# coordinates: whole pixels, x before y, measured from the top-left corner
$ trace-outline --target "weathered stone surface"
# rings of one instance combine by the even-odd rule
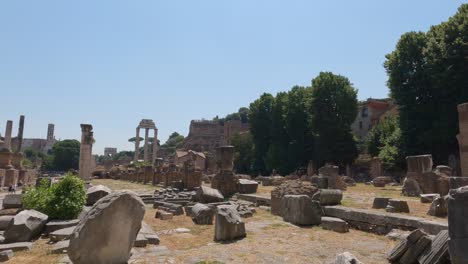
[[[48,218],[48,216],[37,211],[33,210],[25,210],[17,214],[10,223],[4,234],[5,242],[9,243],[18,242],[24,242],[29,241],[40,234],[44,228]]]
[[[327,164],[319,169],[319,175],[328,177],[328,187],[332,189],[335,189],[346,190],[347,186],[340,176],[338,175],[339,171],[339,167],[338,166],[330,165]]]
[[[399,263],[403,264],[407,264],[416,263],[419,256],[430,244],[431,240],[428,236],[424,235],[415,243],[409,246],[409,247],[399,260]]]
[[[148,239],[142,234],[138,234],[133,245],[133,247],[146,247],[146,246],[148,243]]]
[[[349,226],[347,222],[341,219],[332,217],[323,217],[322,216],[321,221],[322,228],[329,230],[336,231],[334,232],[344,233],[349,232]]]
[[[111,193],[111,189],[103,185],[95,185],[97,186],[93,186],[87,190],[87,205],[91,205],[95,204],[98,200],[106,196]]]
[[[322,212],[319,202],[312,200],[309,196],[305,195],[285,195],[281,201],[281,207],[283,219],[284,221],[289,222],[296,225],[316,225],[320,224],[321,220]]]
[[[374,199],[372,208],[377,209],[385,209],[387,207],[388,203],[388,201],[392,198],[377,197],[375,198]]]
[[[372,210],[358,209],[340,206],[323,206],[322,208],[325,216],[337,217],[346,221],[353,227],[357,229],[382,234],[386,234],[392,229],[412,230],[416,229],[420,229],[431,235],[437,235],[440,231],[448,229],[448,225],[445,223],[427,220],[423,218],[400,214],[394,214],[376,211]]]
[[[432,159],[432,155],[419,155],[415,156],[410,156],[406,157],[407,165],[407,170],[408,172],[421,174],[423,173],[432,171],[433,163]]]
[[[390,199],[386,208],[387,213],[388,212],[392,212],[397,213],[397,212],[408,213],[410,212],[409,207],[407,201],[400,200]]]
[[[3,202],[3,209],[20,208],[22,207],[22,194],[7,194],[4,199]]]
[[[5,262],[11,259],[14,255],[14,254],[13,250],[4,250],[0,252],[0,262]]]
[[[342,176],[341,179],[345,182],[347,186],[356,186],[356,182],[352,177],[348,176]]]
[[[468,263],[468,252],[467,248],[468,242],[468,227],[467,223],[468,207],[468,186],[467,186],[456,189],[450,190],[448,198],[448,213],[449,239],[449,251],[451,258],[452,263],[455,264]]]
[[[407,236],[408,238],[409,233],[408,231],[404,231],[397,229],[392,229],[387,235],[386,233],[386,237],[392,240],[397,241],[406,240]]]
[[[75,229],[70,241],[68,255],[74,264],[89,263],[126,263],[130,256],[130,251],[137,236],[145,211],[145,206],[141,199],[134,193],[129,191],[119,191],[108,195],[98,201],[79,223]]]
[[[8,215],[4,216],[0,216],[0,230],[6,230],[8,227],[10,223],[14,217],[13,215]]]
[[[402,192],[403,195],[413,197],[417,197],[421,194],[421,190],[419,185],[417,181],[415,179],[409,178],[405,178],[403,185]]]
[[[224,196],[230,196],[237,192],[238,184],[238,179],[235,174],[231,171],[220,171],[220,172],[216,174],[213,178],[211,182],[211,187],[218,190]]]
[[[426,235],[425,233],[418,229],[416,229],[408,235],[408,237],[404,240],[400,241],[400,243],[398,244],[388,253],[387,258],[388,259],[390,263],[394,263],[398,261],[407,252],[409,248],[415,244],[418,240]]]
[[[468,186],[468,177],[449,177],[449,188],[452,189],[457,189],[461,187]]]
[[[421,203],[432,203],[436,198],[440,197],[440,194],[436,193],[432,193],[428,194],[422,194],[420,195],[420,199]]]
[[[172,219],[174,215],[172,213],[164,211],[165,210],[158,210],[156,213],[155,218],[159,218],[161,220],[170,220]]]
[[[321,189],[312,196],[312,200],[318,201],[321,205],[336,205],[340,204],[342,199],[343,195],[342,191],[337,189]]]
[[[140,234],[142,235],[148,240],[147,244],[158,245],[160,241],[160,239],[158,235],[157,235],[149,225],[144,222],[142,222],[142,225],[140,230],[138,234],[139,236]]]
[[[237,188],[239,193],[246,194],[256,193],[257,192],[258,184],[256,181],[245,179],[239,179],[238,185]]]
[[[15,252],[20,251],[27,250],[31,250],[32,248],[32,242],[18,242],[16,243],[0,244],[0,251],[9,250],[11,250]]]
[[[197,201],[204,203],[220,202],[224,201],[224,196],[216,189],[211,188],[206,186],[199,186],[201,187],[197,190],[196,197]]]
[[[327,189],[328,187],[328,177],[324,176],[312,176],[311,179],[311,183],[316,185],[318,189]]]
[[[281,215],[281,200],[283,196],[288,195],[306,195],[312,197],[318,190],[318,188],[308,182],[303,182],[299,180],[295,180],[291,181],[287,181],[280,185],[275,188],[271,193],[271,213],[275,215]]]
[[[51,251],[52,254],[61,254],[66,253],[67,249],[68,251],[70,241],[68,240],[63,240],[56,243],[55,243]]]
[[[79,223],[79,220],[78,219],[75,219],[71,220],[64,220],[66,221],[58,220],[53,220],[48,222],[45,227],[44,233],[47,234],[51,233],[58,230],[70,227],[75,226]]]
[[[158,201],[154,201],[153,208],[165,211],[173,214],[174,215],[182,215],[184,214],[183,207],[182,205],[173,203]]]
[[[448,230],[443,230],[433,239],[431,245],[420,255],[418,259],[418,263],[423,264],[450,264],[448,249],[448,241],[449,237],[448,234]]]
[[[215,228],[215,235],[214,239],[217,241],[228,241],[240,238],[246,237],[245,225],[237,211],[235,206],[229,205],[222,205],[217,207],[216,215]]]
[[[214,214],[213,210],[209,207],[203,204],[199,203],[196,203],[192,208],[192,212],[191,214],[192,220],[195,224],[204,225],[211,225],[213,221]]]
[[[69,240],[75,228],[75,226],[57,230],[49,234],[50,241],[55,242],[61,241],[64,240]]]
[[[374,187],[385,187],[385,185],[390,183],[394,181],[393,180],[391,177],[383,176],[377,176],[379,177],[375,177],[372,181]]]
[[[13,216],[20,212],[23,209],[17,208],[13,208],[11,209],[4,209],[0,210],[0,216],[11,215]]]
[[[447,203],[445,199],[446,198],[438,197],[432,202],[432,203],[427,213],[429,215],[439,217],[446,217],[448,213]]]
[[[344,253],[337,255],[337,256],[333,263],[330,264],[362,264],[362,262],[360,261],[354,256],[350,253],[348,252],[344,252]]]
[[[86,214],[90,211],[92,207],[90,206],[84,206],[81,211],[77,218],[78,220],[82,220]]]

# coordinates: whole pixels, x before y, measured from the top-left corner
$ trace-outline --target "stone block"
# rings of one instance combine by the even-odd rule
[[[362,264],[362,262],[360,261],[354,256],[350,253],[348,252],[344,252],[344,253],[337,255],[336,259],[330,264]]]
[[[3,209],[21,208],[22,206],[22,194],[7,194],[4,199],[3,202]]]
[[[201,187],[197,190],[196,197],[197,201],[204,203],[220,202],[224,201],[224,197],[219,190],[215,189],[205,186],[199,186]]]
[[[385,209],[387,207],[388,203],[391,198],[378,197],[374,198],[374,199],[372,208],[377,209]]]
[[[418,197],[422,192],[418,182],[414,179],[406,177],[403,183],[402,194],[406,196],[414,197]]]
[[[63,240],[54,244],[54,245],[51,251],[52,254],[64,254],[68,250],[70,241],[68,240]]]
[[[321,220],[321,225],[323,229],[331,230],[336,232],[343,233],[349,232],[349,226],[347,222],[341,219],[332,217],[322,217]]]
[[[447,203],[445,199],[446,198],[438,197],[431,203],[431,205],[427,213],[429,215],[439,217],[446,217],[448,213]]]
[[[159,209],[156,213],[155,218],[157,218],[161,220],[172,220],[173,216],[173,214],[172,213],[160,210]]]
[[[134,242],[141,227],[141,223],[145,212],[145,206],[141,199],[134,193],[129,191],[119,191],[110,194],[100,199],[84,217],[79,223],[71,236],[69,249],[67,253],[71,260],[74,264],[95,263],[126,263],[130,257],[130,252]]]
[[[217,207],[216,213],[215,230],[215,234],[214,241],[229,241],[245,237],[246,236],[245,225],[237,211],[235,206],[227,205],[221,205]]]
[[[318,201],[321,205],[336,205],[340,204],[343,197],[343,194],[341,190],[335,189],[321,189],[312,196],[312,200]]]
[[[2,230],[2,231],[7,229],[11,221],[13,220],[14,216],[12,215],[7,215],[3,216],[0,216],[0,230]]]
[[[449,177],[449,188],[452,189],[457,189],[461,187],[468,186],[468,177]]]
[[[97,186],[93,186],[87,190],[87,203],[85,203],[89,206],[94,204],[100,199],[106,196],[111,193],[111,189],[103,185],[95,185]]]
[[[45,227],[44,233],[47,234],[54,232],[54,231],[70,227],[75,226],[79,223],[79,220],[78,219],[75,219],[71,220],[63,220],[65,221],[59,220],[53,220],[48,222]]]
[[[61,241],[64,240],[69,240],[75,228],[75,226],[71,226],[73,227],[63,228],[65,229],[60,229],[50,233],[49,235],[50,241],[55,242]]]
[[[468,242],[468,227],[467,223],[468,207],[468,186],[467,186],[456,189],[451,189],[448,198],[448,209],[449,245],[449,251],[452,263],[455,264],[468,263],[468,252],[467,248]]]
[[[4,250],[0,252],[0,262],[5,262],[10,260],[14,255],[14,254],[13,250]]]
[[[421,203],[431,203],[437,198],[441,196],[437,193],[431,193],[429,194],[422,194],[420,195],[420,199]]]
[[[259,184],[255,181],[244,179],[239,179],[238,185],[237,188],[239,193],[243,194],[247,194],[256,193],[257,191],[258,185]]]
[[[387,213],[388,212],[397,213],[408,213],[410,212],[409,207],[407,201],[400,200],[390,199],[386,208]]]
[[[148,243],[148,239],[142,234],[138,234],[133,246],[134,247],[146,247],[146,246]]]
[[[317,225],[321,223],[322,212],[321,207],[318,201],[314,201],[306,195],[285,195],[281,201],[281,213],[284,221],[289,222],[296,225]]]
[[[15,216],[11,221],[4,234],[5,242],[9,243],[20,242],[27,242],[41,234],[43,230],[48,219],[48,216],[44,214],[34,210],[24,210]]]
[[[199,203],[197,203],[192,207],[192,211],[191,216],[192,220],[195,224],[204,225],[211,225],[213,221],[214,214],[213,210],[209,207],[203,204]]]
[[[15,252],[20,251],[27,250],[31,250],[32,248],[32,242],[16,242],[18,243],[14,243],[0,244],[0,251],[9,250],[11,250]]]

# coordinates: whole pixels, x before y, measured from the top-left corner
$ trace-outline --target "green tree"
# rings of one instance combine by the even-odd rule
[[[232,136],[231,141],[232,146],[234,146],[235,152],[234,163],[234,167],[237,173],[246,174],[252,174],[253,156],[253,151],[254,149],[253,144],[252,137],[250,133],[245,133],[241,134],[237,133]]]
[[[355,120],[357,113],[357,92],[346,77],[334,74],[330,72],[321,72],[316,78],[312,80],[312,93],[309,105],[312,114],[310,120],[312,128],[316,138],[314,150],[316,163],[320,166],[327,162],[333,162],[340,165],[351,164],[357,156],[357,150],[356,143],[351,133],[351,124]]]
[[[404,170],[405,164],[405,156],[402,150],[402,144],[401,131],[397,117],[389,117],[384,119],[383,119],[375,126],[371,130],[368,134],[366,142],[367,151],[372,156],[378,156],[382,160],[384,169],[393,172]]]
[[[77,170],[79,165],[80,142],[76,140],[65,140],[57,142],[53,145],[52,150],[52,161],[49,170],[67,171],[71,169]]]
[[[257,100],[250,104],[250,111],[249,115],[250,125],[250,131],[252,135],[252,139],[254,143],[254,160],[253,169],[255,173],[259,173],[263,175],[269,174],[268,173],[265,162],[265,158],[270,146],[271,140],[271,134],[272,108],[274,101],[274,97],[270,94],[264,93]]]
[[[176,132],[173,132],[169,137],[167,141],[160,147],[161,150],[165,150],[172,154],[174,154],[176,150],[177,149],[181,148],[182,145],[185,138],[185,137]]]
[[[466,73],[468,68],[468,25],[467,21],[468,13],[468,4],[464,4],[459,8],[457,13],[446,22],[432,27],[427,33],[419,32],[410,32],[402,35],[394,51],[386,56],[385,68],[389,77],[388,82],[392,97],[396,100],[399,106],[403,151],[408,155],[431,153],[436,163],[441,164],[446,163],[449,155],[458,152],[456,136],[458,132],[457,105],[464,102],[468,101],[468,78]]]
[[[265,159],[265,163],[267,171],[277,170],[280,174],[284,175],[288,173],[290,169],[287,162],[288,158],[288,154],[289,138],[286,129],[286,122],[285,118],[286,114],[286,110],[288,103],[288,93],[284,92],[279,92],[276,96],[272,105],[271,114],[271,127],[270,132],[271,141],[268,148]]]

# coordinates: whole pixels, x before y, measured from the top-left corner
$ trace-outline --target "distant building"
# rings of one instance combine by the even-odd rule
[[[109,157],[113,156],[117,154],[117,148],[107,147],[105,147],[104,150],[104,156]]]
[[[177,167],[178,166],[182,167],[185,164],[183,163],[190,160],[194,161],[194,163],[195,169],[204,171],[206,167],[206,157],[204,153],[194,151],[190,150],[186,151],[181,150],[177,150],[175,154],[174,161]]]
[[[47,137],[46,139],[36,138],[23,138],[23,141],[21,149],[22,153],[25,149],[31,148],[31,149],[45,153],[47,153],[51,150],[53,146],[57,141],[55,138],[54,133],[54,124],[48,124]],[[17,146],[18,144],[18,139],[19,138],[16,137],[12,138],[12,146]]]
[[[239,120],[230,120],[225,122],[223,126],[219,121],[203,120],[192,120],[190,124],[190,128],[188,136],[185,139],[183,145],[183,149],[188,150],[192,150],[200,152],[214,152],[216,148],[223,145],[230,144],[231,137],[235,134],[245,132],[249,130],[249,123],[243,123]]]
[[[365,101],[359,103],[358,108],[358,113],[356,119],[351,126],[352,131],[357,138],[360,143],[364,143],[369,132],[381,119],[390,116],[398,114],[397,106],[393,100],[394,99],[376,99],[370,98]]]

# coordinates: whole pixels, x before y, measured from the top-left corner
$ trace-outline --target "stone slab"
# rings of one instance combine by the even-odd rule
[[[351,226],[361,230],[372,231],[379,227],[394,229],[392,228],[407,230],[421,229],[427,233],[433,235],[437,235],[440,231],[448,229],[448,225],[447,223],[431,221],[423,218],[405,215],[380,212],[362,209],[358,209],[341,206],[324,206],[323,208],[325,216],[329,216],[342,219],[348,222]],[[370,230],[366,230],[366,226],[370,228]]]
[[[20,251],[27,250],[31,250],[32,248],[32,242],[16,242],[18,243],[0,244],[0,251],[9,250],[11,250],[15,252]]]

